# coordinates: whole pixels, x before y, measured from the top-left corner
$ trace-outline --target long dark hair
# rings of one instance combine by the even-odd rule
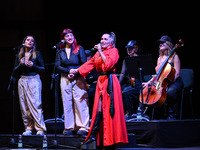
[[[33,57],[35,60],[36,56],[36,42],[35,38],[31,35],[28,35],[23,39],[22,43],[23,45],[28,37],[33,37],[34,41],[34,44],[32,50]],[[20,50],[19,55],[19,59],[21,59],[23,54],[25,50],[25,47],[22,47]]]

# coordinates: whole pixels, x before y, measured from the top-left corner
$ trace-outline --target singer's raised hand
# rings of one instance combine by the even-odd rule
[[[105,60],[106,58],[102,51],[101,43],[98,44],[93,47],[98,50],[99,53],[102,58],[102,59],[105,64]]]
[[[99,51],[100,49],[101,51],[101,44],[100,43],[96,45],[93,47]]]

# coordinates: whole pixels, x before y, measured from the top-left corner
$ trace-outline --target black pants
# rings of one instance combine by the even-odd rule
[[[124,110],[125,114],[128,113],[130,115],[136,113],[138,105],[139,105],[139,101],[140,87],[139,83],[137,84],[133,87],[132,86],[128,86],[124,88],[123,89],[122,95],[123,99]]]
[[[181,96],[181,92],[184,86],[183,82],[181,77],[179,77],[175,80],[177,81],[172,82],[168,87],[166,100],[167,106],[168,115],[169,114],[173,114],[177,116],[178,114],[178,104],[180,101]]]

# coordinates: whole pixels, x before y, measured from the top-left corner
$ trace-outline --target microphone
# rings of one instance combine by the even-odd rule
[[[96,48],[92,48],[91,51],[93,51],[98,50]],[[101,43],[98,43],[97,46],[99,44],[101,47]]]
[[[21,47],[25,47],[25,44],[24,43],[20,45],[14,48],[13,47],[13,51],[14,51],[21,48]]]
[[[55,49],[61,45],[61,44],[65,43],[65,40],[61,40],[58,44],[55,45],[51,48]]]

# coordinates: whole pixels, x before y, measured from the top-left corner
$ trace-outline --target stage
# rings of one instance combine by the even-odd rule
[[[148,147],[185,147],[196,146],[200,146],[200,119],[196,119],[191,120],[175,120],[171,121],[165,120],[155,120],[147,122],[128,122],[127,125],[127,129],[128,133],[132,133],[135,134],[136,138],[136,144],[141,146]]]
[[[117,149],[128,148],[137,148],[141,147],[146,148],[171,148],[194,147],[200,147],[200,119],[194,119],[190,120],[176,120],[172,121],[164,120],[155,120],[147,122],[127,122],[127,128],[129,143],[121,146],[117,146]],[[96,149],[96,142],[86,145],[80,144],[84,137],[80,137],[76,135],[70,136],[66,136],[62,135],[63,126],[63,122],[57,122],[57,131],[56,135],[52,129],[54,126],[53,122],[47,122],[46,124],[49,131],[47,134],[48,148],[51,149]],[[0,148],[17,148],[18,138],[19,134],[0,134]],[[43,136],[31,135],[33,136],[23,136],[22,139],[24,148],[35,148],[39,149],[42,148]]]

